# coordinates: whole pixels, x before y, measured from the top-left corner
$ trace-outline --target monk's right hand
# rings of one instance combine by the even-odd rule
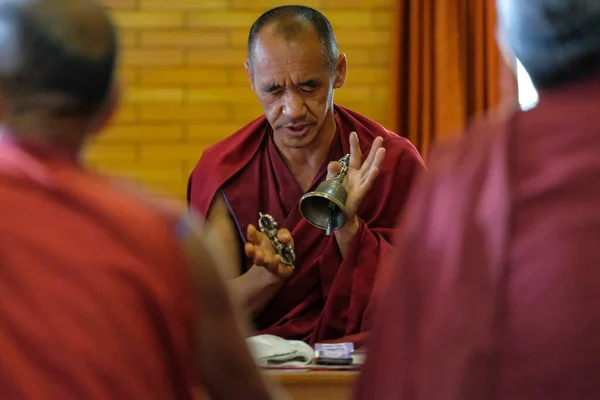
[[[249,224],[247,230],[247,237],[248,241],[245,245],[245,252],[246,256],[252,259],[255,266],[263,267],[274,275],[281,279],[286,279],[291,275],[294,269],[292,267],[282,264],[280,256],[275,251],[268,237],[265,233],[261,232],[253,225]],[[293,239],[288,229],[280,229],[277,234],[278,238],[282,243],[293,247]]]

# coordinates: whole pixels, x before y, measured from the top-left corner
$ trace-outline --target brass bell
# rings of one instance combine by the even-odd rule
[[[303,217],[312,225],[326,231],[326,235],[329,236],[333,230],[337,230],[343,226],[347,219],[347,213],[345,207],[347,196],[347,191],[343,185],[343,181],[347,173],[350,154],[348,154],[338,161],[342,166],[341,170],[334,178],[321,182],[316,189],[316,190],[305,194],[300,201],[300,211]]]

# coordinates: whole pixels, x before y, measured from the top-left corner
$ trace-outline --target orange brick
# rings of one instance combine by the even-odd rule
[[[392,37],[390,30],[382,29],[360,29],[360,30],[345,28],[341,28],[334,31],[340,51],[344,51],[344,47],[348,48],[365,47],[370,48],[376,46],[389,46]]]
[[[120,82],[124,84],[131,84],[136,82],[137,78],[137,70],[133,68],[120,68],[118,72],[118,77]]]
[[[119,26],[129,29],[134,28],[176,28],[184,26],[184,15],[181,13],[166,12],[162,13],[153,12],[125,11],[116,11],[112,13],[115,20]]]
[[[125,52],[124,51],[122,65],[127,66],[181,66],[184,62],[184,53],[180,50],[129,50]]]
[[[226,84],[228,75],[226,70],[220,69],[190,68],[179,68],[175,69],[169,68],[145,68],[140,71],[140,85],[183,85],[206,84]]]
[[[123,125],[112,126],[101,134],[98,138],[98,143],[102,144],[115,143],[177,143],[183,141],[183,136],[184,128],[181,124],[175,125],[141,125],[137,124],[135,125]]]
[[[193,50],[188,53],[187,61],[189,65],[212,66],[237,66],[243,69],[244,62],[246,61],[246,53],[245,49],[217,49],[213,50]]]
[[[278,0],[233,0],[232,5],[233,9],[256,9],[262,12],[266,11],[271,8],[282,5],[282,1]],[[318,9],[321,8],[322,0],[303,0],[301,3],[304,5]]]
[[[256,19],[260,16],[260,12],[232,11],[211,11],[207,12],[200,12],[190,13],[188,17],[189,26],[197,28],[245,28],[249,29]]]
[[[170,179],[164,179],[160,180],[156,179],[146,179],[143,181],[144,187],[153,192],[161,194],[166,198],[173,198],[181,201],[184,206],[186,197],[187,189],[187,180],[179,179],[176,180],[172,178]]]
[[[137,0],[101,0],[101,2],[104,6],[115,9],[134,9],[137,5]]]
[[[334,30],[334,32],[338,29],[342,27],[353,28],[361,28],[368,27],[372,25],[372,20],[371,16],[369,12],[351,11],[333,10],[324,12],[324,13],[329,20]]]
[[[99,169],[101,173],[108,175],[121,177],[127,179],[131,179],[142,182],[150,182],[154,181],[167,180],[175,178],[180,182],[183,180],[183,167],[181,162],[169,164],[157,162],[143,162],[142,161],[135,163],[118,163],[110,165],[102,165]]]
[[[195,146],[191,146],[188,144],[160,144],[158,145],[145,143],[140,145],[140,160],[143,162],[161,162],[176,159],[183,162],[197,162],[201,154],[202,150]]]
[[[395,18],[395,12],[391,11],[373,11],[372,16],[373,26],[376,26],[380,28],[387,29],[391,29],[392,25],[396,23]]]
[[[363,49],[347,49],[344,53],[346,54],[348,66],[348,70],[357,66],[362,66],[366,65],[371,67],[372,55],[371,51]]]
[[[238,124],[233,124],[229,123],[217,124],[212,123],[210,124],[203,124],[201,125],[197,124],[188,126],[186,135],[186,140],[189,142],[201,144],[212,144],[224,138],[229,136],[238,130],[244,125]]]
[[[94,164],[100,168],[104,165],[109,165],[116,162],[124,162],[133,163],[138,161],[138,145],[120,144],[112,144],[108,145],[92,144],[87,150],[83,158]]]
[[[225,46],[228,42],[228,33],[213,31],[209,32],[197,30],[189,31],[153,31],[144,31],[140,32],[140,47],[153,48],[159,47],[174,48],[213,47]]]
[[[193,10],[223,10],[227,9],[227,1],[223,0],[139,0],[141,10],[155,10],[159,11],[166,10],[180,10],[184,11]]]
[[[328,0],[321,0],[321,7],[324,9],[363,9],[367,10],[380,9],[387,9],[391,10],[395,7],[396,0]]]
[[[124,92],[124,102],[129,104],[140,103],[158,102],[162,103],[171,102],[182,102],[184,98],[184,90],[180,88],[159,88],[137,87],[128,87]]]
[[[370,55],[370,62],[373,65],[384,65],[389,67],[391,60],[391,49],[385,48],[380,49],[375,49],[371,50]]]
[[[140,106],[140,120],[143,122],[167,122],[212,121],[226,120],[229,115],[229,110],[228,105],[206,104],[180,105],[167,104],[153,105],[144,105]]]
[[[366,102],[370,102],[371,92],[371,88],[367,86],[360,86],[346,85],[335,92],[335,100],[339,102],[359,102],[363,101]]]
[[[242,29],[235,29],[230,31],[230,42],[232,46],[238,47],[242,47],[246,48],[249,34],[250,26],[249,26]]]
[[[248,105],[246,106],[232,105],[232,121],[240,124],[244,124],[249,122],[259,117],[265,113],[258,103],[253,106]]]
[[[391,89],[389,85],[380,85],[378,86],[373,86],[371,89],[371,101],[375,104],[388,104],[390,101],[391,93],[392,93]]]
[[[371,68],[359,66],[355,68],[348,68],[346,85],[384,83],[390,82],[391,75],[389,69],[384,67],[375,67]]]
[[[114,125],[118,124],[136,122],[138,115],[136,107],[128,106],[121,106],[117,111],[110,123]]]
[[[120,46],[125,49],[134,48],[137,44],[138,36],[138,32],[134,30],[130,29],[122,29],[119,33],[119,38]]]
[[[252,104],[257,102],[256,96],[252,91],[249,86],[242,86],[238,87],[221,87],[197,89],[190,89],[187,94],[187,98],[188,102],[230,102],[236,104],[245,104],[250,103]]]
[[[228,69],[229,82],[234,85],[240,85],[238,86],[248,85],[249,87],[249,82],[246,73],[245,69],[243,67],[239,68],[233,68],[235,67]]]

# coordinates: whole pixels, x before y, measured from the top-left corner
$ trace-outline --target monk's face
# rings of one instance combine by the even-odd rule
[[[319,38],[315,32],[309,31],[289,42],[272,29],[264,28],[259,36],[254,49],[253,70],[246,65],[249,80],[264,110],[266,117],[273,129],[276,143],[292,148],[302,148],[335,131],[335,123],[333,117],[333,90],[343,86],[346,75],[346,60],[344,55],[340,55],[335,71],[326,63]]]

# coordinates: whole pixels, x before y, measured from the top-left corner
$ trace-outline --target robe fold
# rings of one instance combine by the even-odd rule
[[[409,141],[389,131],[365,117],[337,105],[334,107],[337,132],[326,157],[309,190],[314,190],[325,177],[327,164],[349,153],[349,136],[352,131],[357,131],[363,156],[367,156],[373,141],[378,135],[383,137],[386,156],[375,184],[357,211],[360,227],[347,255],[343,259],[334,236],[327,237],[324,231],[314,227],[302,218],[299,209],[299,200],[304,193],[279,154],[272,140],[270,125],[264,116],[253,121],[234,134],[209,148],[204,152],[190,177],[188,191],[188,200],[191,207],[205,217],[216,193],[221,189],[239,233],[241,247],[245,241],[245,234],[248,224],[257,225],[259,211],[273,215],[282,228],[289,229],[294,239],[297,259],[295,271],[282,288],[255,321],[257,334],[273,334],[289,339],[298,339],[311,343],[331,339],[336,339],[368,330],[368,319],[374,282],[379,263],[389,252],[397,218],[402,209],[414,176],[424,169],[421,157]],[[252,261],[244,258],[244,272],[251,267]]]
[[[528,112],[516,112],[503,120],[478,123],[457,142],[441,146],[428,158],[428,175],[415,186],[407,207],[392,264],[393,272],[376,317],[367,348],[367,360],[357,386],[355,399],[450,400],[586,400],[597,399],[600,393],[600,250],[600,77],[540,94],[539,106]]]
[[[107,180],[86,171],[72,158],[39,146],[24,146],[3,133],[0,137],[0,299],[0,397],[7,399],[29,398],[34,399],[192,399],[191,389],[196,379],[194,370],[195,338],[198,310],[189,268],[175,233],[181,216],[130,197]]]

